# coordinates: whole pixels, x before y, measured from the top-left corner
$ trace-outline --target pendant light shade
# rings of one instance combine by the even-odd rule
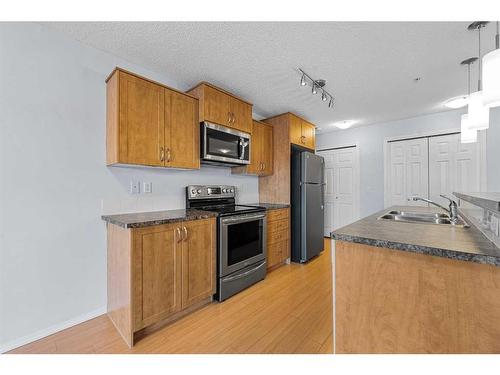
[[[468,112],[468,123],[469,129],[482,130],[489,128],[489,108],[483,105],[483,91],[477,91],[477,92],[471,93],[469,97]]]
[[[469,129],[468,119],[468,115],[464,113],[461,117],[461,143],[475,143],[477,140],[477,130],[473,129]]]
[[[489,108],[494,107],[500,106],[500,49],[497,49],[490,52],[483,57],[483,95],[484,105]]]

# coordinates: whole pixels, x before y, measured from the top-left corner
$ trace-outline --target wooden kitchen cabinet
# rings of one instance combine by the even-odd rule
[[[272,125],[253,120],[250,155],[251,163],[244,166],[232,167],[232,174],[252,174],[262,176],[271,175],[273,172],[273,130]]]
[[[214,220],[198,220],[185,223],[183,230],[185,234],[182,251],[182,308],[184,309],[213,296],[216,291],[216,286],[215,282],[216,276],[216,228]]]
[[[107,124],[106,139],[107,151],[106,155],[107,165],[123,164],[194,169],[200,168],[199,153],[199,137],[198,100],[191,96],[121,69],[116,68],[107,80]]]
[[[259,195],[262,202],[290,204],[290,191],[291,145],[298,145],[313,152],[315,148],[315,126],[307,121],[292,113],[288,112],[261,121],[265,123],[272,125],[273,129],[273,174],[259,176]]]
[[[267,214],[267,269],[274,269],[285,263],[290,256],[290,241],[289,208],[283,208],[285,209],[270,210]]]
[[[295,115],[290,113],[289,116],[290,130],[290,143],[298,145],[315,151],[315,126],[307,121]]]
[[[206,82],[203,82],[187,92],[199,99],[199,121],[206,121],[225,126],[248,133],[252,133],[252,104],[245,101],[224,90],[217,87]]]
[[[128,345],[132,347],[137,338],[155,323],[161,324],[175,320],[210,302],[216,291],[216,225],[215,218],[199,220],[186,221],[140,228],[126,229],[110,223],[107,224],[108,254],[108,315]]]

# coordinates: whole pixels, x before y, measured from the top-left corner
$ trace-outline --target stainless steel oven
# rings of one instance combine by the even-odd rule
[[[216,164],[229,164],[234,165],[250,163],[250,150],[251,136],[247,133],[242,132],[222,126],[203,121],[201,125],[200,148],[201,146],[201,160],[203,163]]]
[[[266,215],[264,211],[263,213],[256,213],[222,217],[220,221],[219,231],[220,245],[220,252],[219,267],[221,276],[226,276],[240,270],[266,259]]]

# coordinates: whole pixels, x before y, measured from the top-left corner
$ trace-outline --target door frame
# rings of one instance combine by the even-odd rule
[[[397,136],[385,138],[383,142],[384,173],[384,209],[388,207],[389,205],[390,188],[389,183],[390,159],[389,144],[396,141],[401,141],[418,138],[425,138],[460,133],[460,128],[451,128],[442,130],[423,132]],[[487,184],[487,174],[486,176],[487,169],[486,146],[486,131],[478,131],[477,143],[479,148],[479,164],[480,168],[479,173],[479,182],[481,191],[485,191]]]
[[[354,148],[355,157],[355,161],[354,165],[356,170],[354,176],[355,180],[354,182],[355,186],[354,197],[354,204],[355,208],[354,211],[353,220],[355,221],[360,219],[360,158],[359,145],[356,141],[356,143],[341,144],[334,147],[330,147],[316,150],[316,154],[319,152],[330,151],[348,148]]]

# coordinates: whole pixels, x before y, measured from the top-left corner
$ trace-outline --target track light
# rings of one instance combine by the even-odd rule
[[[305,79],[305,74],[302,74],[301,80],[300,83],[301,86],[305,86],[307,83]]]
[[[332,94],[325,90],[326,82],[324,79],[319,79],[315,80],[304,71],[300,68],[298,69],[301,74],[300,85],[305,87],[309,83],[312,87],[311,93],[314,95],[318,93],[318,89],[322,91],[321,100],[325,102],[329,101],[328,107],[333,109],[334,99]]]

